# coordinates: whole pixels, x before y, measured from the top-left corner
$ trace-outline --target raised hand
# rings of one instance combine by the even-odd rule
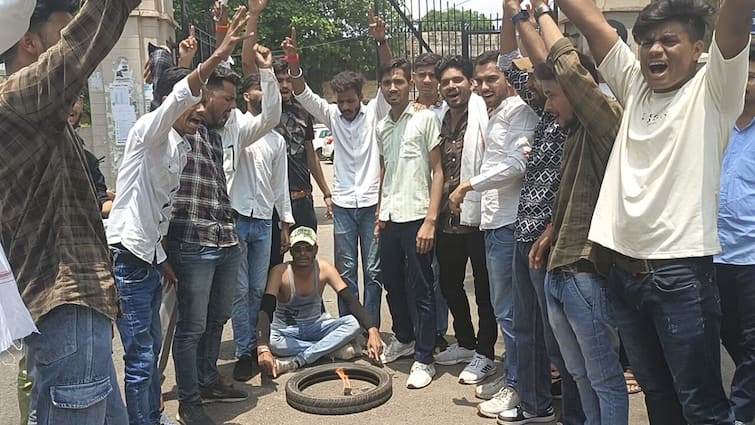
[[[195,34],[195,28],[193,24],[189,27],[189,35],[186,39],[182,40],[179,44],[179,59],[191,61],[194,57],[197,51],[198,47],[197,40]]]
[[[386,26],[384,21],[380,17],[375,15],[372,6],[368,7],[369,24],[369,28],[368,30],[371,37],[376,41],[380,42],[386,40]]]
[[[248,0],[248,9],[250,14],[259,15],[265,8],[267,6],[268,0]]]
[[[294,58],[298,56],[297,37],[297,32],[295,27],[291,27],[291,33],[290,37],[286,37],[281,44],[282,49],[283,49],[286,56],[290,58]]]
[[[213,19],[217,24],[222,25],[228,25],[228,9],[227,2],[220,0],[216,0],[213,5],[211,11]]]
[[[272,53],[270,49],[264,46],[255,43],[254,49],[255,53],[255,61],[259,69],[260,68],[272,68],[273,58]]]
[[[216,53],[226,58],[232,54],[235,48],[238,43],[253,36],[253,34],[241,35],[249,18],[249,16],[245,7],[241,6],[236,12],[231,23],[227,34],[220,46],[216,49]]]
[[[504,0],[503,3],[504,16],[509,19],[518,13],[521,9],[520,0]]]

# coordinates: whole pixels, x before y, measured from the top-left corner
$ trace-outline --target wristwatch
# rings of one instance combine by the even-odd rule
[[[528,12],[525,10],[521,10],[521,11],[512,17],[511,19],[514,25],[517,25],[519,22],[528,20],[530,16]]]
[[[546,14],[550,14],[551,10],[549,6],[545,4],[543,4],[535,9],[535,14],[534,14],[536,22],[542,15]]]

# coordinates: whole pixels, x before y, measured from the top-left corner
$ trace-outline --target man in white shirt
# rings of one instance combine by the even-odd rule
[[[231,205],[236,213],[236,229],[240,242],[242,259],[239,268],[237,289],[233,303],[232,321],[237,360],[233,374],[236,381],[247,381],[252,377],[253,365],[257,344],[257,320],[265,288],[273,238],[273,231],[280,231],[281,246],[276,248],[282,252],[288,249],[289,226],[295,224],[289,194],[286,142],[278,132],[270,131],[257,142],[241,151],[236,171],[227,176]],[[248,109],[245,114],[236,109],[233,118],[242,122],[261,114],[262,108],[267,106],[262,103],[263,94],[258,73],[245,77],[242,92]],[[279,210],[281,229],[273,228],[273,207]],[[259,72],[271,72],[263,69]]]
[[[317,121],[325,124],[333,132],[336,161],[334,165],[334,185],[332,193],[334,225],[334,246],[336,267],[349,287],[358,298],[358,254],[361,249],[364,280],[364,304],[374,323],[379,324],[382,284],[378,281],[379,265],[377,244],[373,236],[379,188],[379,154],[375,136],[376,125],[388,112],[389,107],[381,93],[365,106],[363,102],[362,88],[365,81],[363,75],[350,71],[341,72],[332,79],[331,86],[337,97],[335,106],[313,92],[306,84],[299,62],[299,54],[296,45],[296,34],[294,29],[291,36],[282,43],[289,66],[295,98]],[[381,54],[381,60],[384,64],[390,61],[390,53],[384,39],[376,38]],[[339,311],[342,316],[351,312],[341,304]]]
[[[450,196],[451,210],[457,210],[467,192],[474,191],[482,193],[482,212],[480,229],[485,232],[485,248],[490,285],[490,296],[497,322],[503,330],[508,360],[515,347],[513,336],[513,315],[514,293],[512,289],[513,277],[514,234],[518,203],[526,164],[526,152],[530,147],[538,117],[518,95],[514,94],[503,72],[497,67],[498,51],[488,51],[480,55],[476,61],[475,74],[479,92],[491,113],[485,132],[485,148],[480,173],[461,183]],[[477,363],[471,363],[464,371],[479,382],[487,373],[487,369],[492,369],[493,358],[479,358]]]
[[[124,348],[126,401],[130,424],[155,424],[160,418],[160,378],[157,364],[161,343],[161,330],[159,312],[163,290],[161,284],[166,257],[161,238],[167,233],[173,195],[179,188],[181,170],[186,163],[188,145],[183,136],[196,133],[201,123],[204,106],[200,104],[202,87],[216,66],[232,53],[237,43],[244,38],[239,36],[246,24],[245,9],[241,8],[235,17],[227,37],[214,53],[194,71],[184,68],[166,70],[155,89],[155,98],[163,102],[158,108],[140,118],[129,133],[115,188],[119,195],[114,201],[107,230],[107,239],[113,253],[115,277],[123,313],[117,324]],[[165,274],[175,283],[172,271]]]
[[[642,10],[632,30],[639,47],[639,58],[623,43],[592,1],[571,0],[558,3],[561,9],[586,37],[601,73],[625,111],[607,168],[591,224],[589,239],[614,251],[614,265],[610,282],[609,302],[637,380],[643,388],[651,424],[707,423],[731,424],[735,421],[721,382],[719,334],[721,312],[711,257],[721,251],[716,226],[721,161],[733,124],[743,108],[748,71],[748,45],[753,2],[749,0],[726,0],[722,3],[706,65],[699,66],[698,61],[705,48],[706,21],[714,10],[700,0],[659,0]]]

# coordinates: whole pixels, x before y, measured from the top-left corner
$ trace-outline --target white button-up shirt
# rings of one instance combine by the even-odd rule
[[[482,212],[480,228],[484,230],[496,229],[515,222],[526,163],[525,150],[530,147],[539,118],[519,96],[510,96],[503,101],[490,117],[485,133],[485,149],[480,173],[469,180],[474,190],[482,193]]]
[[[273,218],[273,207],[277,208],[282,221],[294,225],[294,221],[288,189],[288,170],[287,165],[288,159],[285,139],[275,131],[271,131],[258,141],[242,150],[239,159],[239,167],[236,172],[235,182],[229,191],[232,208],[238,213],[244,216],[268,220]],[[250,119],[254,116],[248,112],[239,118],[242,122]]]
[[[262,100],[262,113],[256,116],[251,115],[246,119],[242,119],[244,114],[237,109],[233,110],[223,129],[222,138],[224,159],[224,166],[229,194],[233,191],[233,187],[235,183],[235,176],[240,164],[241,152],[247,147],[271,131],[278,125],[281,115],[281,97],[278,82],[272,70],[268,68],[259,68],[260,78],[260,85],[263,93]]]
[[[186,162],[186,155],[191,147],[173,127],[176,120],[186,111],[201,100],[201,96],[197,97],[192,96],[187,77],[176,84],[172,92],[157,109],[139,118],[129,133],[116,183],[116,197],[110,212],[106,234],[109,245],[119,243],[133,254],[148,263],[165,261],[166,255],[160,242],[167,232],[172,210],[173,195],[178,191],[180,183],[180,173]]]
[[[345,119],[336,105],[328,102],[317,95],[307,86],[304,92],[296,96],[297,101],[311,114],[330,129],[334,138],[334,155],[337,159],[334,164],[334,172],[333,203],[344,208],[357,208],[374,206],[378,203],[380,171],[379,151],[375,137],[375,130],[379,121],[386,116],[390,108],[381,93],[366,105],[362,105],[355,119],[351,121]]]

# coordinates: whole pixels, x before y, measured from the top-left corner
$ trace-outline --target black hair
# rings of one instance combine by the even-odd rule
[[[694,42],[704,39],[708,25],[708,19],[714,12],[713,8],[709,4],[702,0],[658,0],[650,3],[641,11],[637,18],[632,31],[633,36],[636,42],[640,43],[652,28],[659,24],[671,21],[675,21],[679,22],[685,26],[691,41]]]
[[[354,90],[359,97],[362,97],[362,90],[365,82],[365,78],[361,73],[357,73],[353,71],[343,71],[334,76],[331,81],[331,88],[336,93],[342,93],[349,90]]]
[[[390,63],[383,67],[382,67],[380,76],[383,77],[387,74],[392,72],[394,69],[398,69],[402,71],[407,81],[411,80],[411,66],[407,60],[402,58],[394,58]]]
[[[420,67],[425,67],[430,66],[434,67],[443,59],[440,55],[433,53],[425,52],[427,53],[422,53],[417,56],[414,60],[413,67],[413,71]]]
[[[289,69],[289,65],[287,61],[282,58],[277,58],[273,63],[273,69],[275,74],[286,73]]]
[[[447,69],[456,68],[460,70],[465,77],[471,80],[473,77],[473,67],[470,61],[462,56],[458,55],[452,55],[444,57],[442,60],[436,67],[435,74],[437,79],[440,80],[442,75]]]
[[[499,54],[499,51],[494,50],[490,50],[482,53],[478,56],[475,62],[475,66],[481,66],[485,65],[489,63],[497,63]]]
[[[228,66],[220,65],[213,72],[210,76],[207,83],[207,87],[212,90],[219,89],[223,88],[223,82],[229,82],[236,87],[240,86],[242,82],[241,77]]]
[[[164,97],[168,96],[172,92],[175,85],[180,81],[188,76],[192,71],[192,69],[180,67],[174,67],[166,69],[162,74],[161,77],[157,82],[154,88],[153,95],[153,100],[151,103],[151,110],[154,110],[161,105]]]
[[[533,73],[537,81],[556,81],[556,78],[554,70],[549,64],[545,63],[539,63],[534,65]]]
[[[35,8],[30,19],[29,28],[27,32],[38,32],[54,13],[59,12],[67,13],[75,15],[81,4],[81,0],[37,0]],[[2,59],[7,63],[17,55],[18,43],[15,43],[12,47],[2,53]]]
[[[242,93],[245,93],[253,87],[257,86],[258,88],[260,85],[260,75],[257,73],[251,73],[243,79],[241,86]]]

